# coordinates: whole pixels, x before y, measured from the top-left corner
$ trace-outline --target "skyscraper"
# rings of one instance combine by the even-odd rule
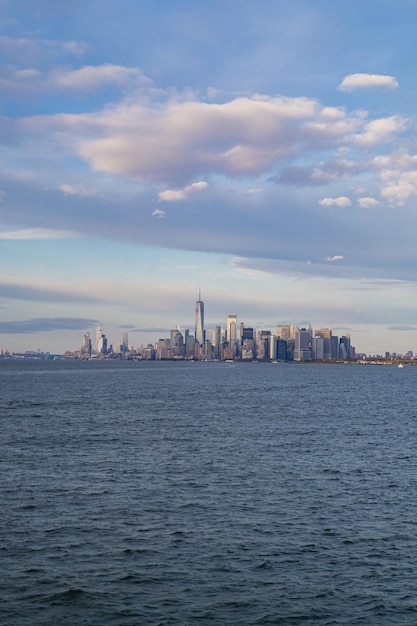
[[[199,291],[199,298],[195,305],[195,337],[199,344],[202,345],[205,343],[204,320],[204,303],[201,299],[201,291]]]
[[[310,331],[303,328],[297,328],[295,332],[295,342],[294,361],[300,361],[311,360],[312,356],[311,349],[311,336]]]
[[[100,327],[98,327],[96,331],[96,353],[99,354],[107,354],[107,339],[105,335],[102,331]]]
[[[332,331],[326,328],[324,329],[319,329],[315,331],[315,337],[323,337],[323,357],[326,361],[332,358],[331,339],[332,335]]]
[[[230,345],[232,342],[236,342],[237,340],[237,315],[235,314],[230,314],[227,319],[226,334],[227,341],[228,341]]]

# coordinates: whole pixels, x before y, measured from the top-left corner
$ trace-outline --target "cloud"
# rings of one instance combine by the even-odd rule
[[[231,177],[254,176],[272,171],[278,164],[306,153],[333,148],[352,142],[352,137],[363,130],[363,115],[349,114],[341,108],[323,106],[315,99],[260,96],[238,98],[221,104],[174,99],[161,103],[122,104],[108,108],[97,114],[55,116],[53,127],[68,130],[72,138],[79,136],[79,155],[88,161],[94,170],[131,177],[147,182],[182,183],[197,175],[215,173]],[[176,191],[164,197],[175,198]],[[45,117],[45,122],[50,130],[50,123]],[[39,130],[39,120],[35,122]]]
[[[391,141],[411,123],[401,116],[369,120],[363,110],[350,113],[341,108],[324,106],[315,99],[264,96],[240,97],[220,104],[190,100],[188,94],[163,101],[136,95],[124,102],[108,106],[95,113],[45,115],[17,120],[12,127],[14,141],[20,138],[34,153],[50,155],[52,148],[61,154],[75,154],[87,162],[93,171],[116,175],[145,183],[162,184],[167,188],[158,196],[161,201],[179,201],[206,185],[209,176],[218,174],[231,178],[269,176],[269,181],[301,184],[322,184],[350,176],[360,175],[369,164],[358,157],[358,147],[368,149],[378,143]],[[355,159],[340,156],[351,147],[355,150]],[[320,151],[326,155],[325,161],[317,161]],[[105,79],[98,73],[97,82]],[[5,123],[5,132],[12,132]]]
[[[362,197],[357,199],[358,205],[362,208],[370,208],[378,206],[380,203],[378,200],[372,197]]]
[[[51,76],[51,82],[58,87],[88,91],[94,90],[104,86],[113,84],[122,86],[136,82],[144,85],[152,82],[146,77],[136,68],[110,64],[104,64],[97,66],[87,66],[74,70],[64,70],[55,71]]]
[[[166,214],[166,213],[164,210],[160,209],[154,209],[156,210],[152,211],[152,215],[160,219],[163,218],[165,218]]]
[[[45,228],[28,228],[12,231],[0,231],[0,239],[9,240],[22,240],[45,239],[69,239],[82,237],[81,233],[74,231],[56,230]]]
[[[416,326],[406,325],[399,325],[395,326],[396,325],[387,327],[387,330],[394,331],[417,331],[417,327]]]
[[[0,322],[0,333],[5,334],[35,333],[40,332],[62,330],[83,330],[96,325],[100,322],[97,320],[86,318],[54,317],[56,318],[33,318],[28,320],[16,321],[6,321]]]
[[[276,176],[271,178],[272,181],[287,184],[294,184],[298,186],[311,185],[322,185],[345,178],[355,176],[363,173],[365,169],[369,169],[369,165],[363,161],[356,161],[334,156],[325,161],[313,163],[306,165],[291,165],[286,167]]]
[[[340,255],[336,255],[332,257],[327,257],[325,260],[328,262],[333,262],[341,260],[345,259],[344,258],[344,256]]]
[[[97,191],[91,188],[87,188],[81,185],[61,184],[59,188],[65,195],[85,197],[93,197],[97,195]]]
[[[205,189],[208,187],[208,183],[204,181],[200,181],[187,186],[181,189],[177,190],[166,190],[159,193],[158,196],[159,200],[169,202],[182,200],[186,198],[191,194]]]
[[[73,41],[69,40],[71,41],[66,41],[62,42],[62,46],[64,50],[68,52],[70,54],[76,56],[80,56],[84,55],[87,50],[87,45],[83,42],[77,41]]]
[[[161,327],[149,327],[147,328],[132,328],[130,332],[135,333],[161,333],[165,334],[170,332],[170,329],[166,327],[165,328]]]
[[[94,295],[91,290],[82,292],[77,289],[65,291],[62,289],[50,287],[34,286],[28,284],[24,284],[0,282],[0,297],[7,299],[35,302],[56,303],[88,303],[92,302],[97,303],[112,303],[115,301],[110,297],[104,298]]]
[[[69,55],[78,57],[86,53],[87,47],[85,43],[71,40],[67,41],[61,41],[55,40],[5,36],[7,35],[0,35],[0,52],[3,56],[13,60],[14,62],[19,63],[36,62],[45,58],[50,58],[51,54],[56,55]]]
[[[413,197],[417,196],[417,155],[411,155],[404,151],[398,151],[390,155],[381,156],[374,158],[374,165],[380,172],[380,181],[381,195],[393,206],[402,206],[408,200]]]
[[[4,90],[20,93],[29,90],[39,92],[55,91],[59,89],[88,92],[95,91],[108,87],[130,88],[150,86],[153,82],[141,73],[140,69],[111,64],[104,64],[97,66],[86,66],[76,69],[56,69],[47,74],[33,68],[17,69],[16,67],[6,66],[0,67],[0,87]]]
[[[373,120],[365,124],[363,131],[355,136],[355,142],[366,147],[370,147],[379,143],[384,143],[392,141],[395,135],[405,130],[409,123],[407,119],[397,115],[389,117]]]
[[[341,91],[350,92],[359,89],[367,89],[382,88],[392,90],[397,89],[399,86],[397,79],[393,76],[385,75],[361,73],[356,73],[345,76],[338,88]]]
[[[263,191],[263,189],[261,188],[249,188],[246,193],[249,195],[262,193]]]
[[[330,197],[326,197],[319,201],[319,204],[326,207],[335,206],[342,207],[346,207],[351,205],[351,201],[348,197],[344,196],[334,198]]]

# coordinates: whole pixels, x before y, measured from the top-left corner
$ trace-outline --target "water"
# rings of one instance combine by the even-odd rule
[[[1,510],[0,553],[2,568],[0,623],[10,626],[240,625],[269,624],[315,626],[331,625],[404,626],[417,624],[417,456],[415,446],[417,435],[417,367],[269,364],[91,362],[54,362],[0,362],[0,500]]]

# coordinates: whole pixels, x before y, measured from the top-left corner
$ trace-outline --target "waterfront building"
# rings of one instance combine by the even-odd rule
[[[276,360],[284,361],[286,360],[290,360],[288,359],[287,348],[287,341],[283,340],[278,337],[277,337],[275,341],[276,341]]]
[[[214,335],[214,354],[215,358],[219,359],[220,357],[220,348],[222,336],[221,330],[221,326],[217,325],[215,328]]]
[[[196,348],[200,345],[193,335],[188,334],[186,335],[185,346],[185,352],[186,358],[191,359],[195,359],[198,354],[198,352],[196,352]]]
[[[82,356],[87,357],[91,356],[92,348],[92,344],[90,334],[88,331],[84,336],[83,341],[80,352]]]
[[[155,350],[152,344],[148,344],[146,348],[143,349],[142,354],[142,358],[145,360],[155,360]]]
[[[204,303],[201,299],[201,291],[200,291],[198,300],[195,304],[195,338],[199,344],[199,345],[203,345],[205,342],[204,319]]]
[[[339,358],[344,359],[348,359],[350,354],[350,336],[351,335],[347,334],[340,337],[339,346]]]
[[[235,314],[230,314],[227,319],[226,332],[226,339],[229,343],[238,341],[237,340],[237,315]]]
[[[312,358],[315,360],[323,360],[324,358],[324,341],[323,337],[315,336],[312,340]]]
[[[245,339],[252,341],[254,340],[254,329],[251,327],[246,327],[242,325],[241,336],[242,345]]]
[[[238,344],[237,325],[237,314],[230,314],[227,319],[226,332],[226,339],[229,345],[229,347],[233,354],[234,359],[238,353],[238,347],[237,342]]]
[[[310,334],[310,332],[304,328],[299,329],[297,328],[295,332],[295,342],[294,361],[304,361],[311,360],[312,356]]]
[[[327,328],[323,329],[315,330],[315,337],[323,337],[323,357],[326,361],[332,358],[332,347],[331,343],[332,331]]]
[[[272,336],[271,331],[267,330],[260,330],[257,335],[256,348],[256,358],[260,360],[270,360],[270,352],[271,348],[270,347]]]
[[[241,348],[241,359],[244,360],[253,360],[255,356],[254,343],[253,339],[246,339],[246,337],[243,341]]]
[[[331,340],[331,359],[336,361],[339,357],[339,340],[338,336],[332,335]]]
[[[293,340],[295,337],[295,326],[291,324],[286,324],[284,325],[278,325],[277,327],[277,331],[276,333],[279,338],[286,341]]]
[[[107,339],[105,335],[102,331],[100,327],[98,327],[96,331],[96,351],[97,355],[106,355],[107,353]]]

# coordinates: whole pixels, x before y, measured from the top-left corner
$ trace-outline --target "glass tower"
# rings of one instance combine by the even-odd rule
[[[205,341],[204,332],[204,303],[201,299],[201,291],[199,291],[199,298],[195,305],[195,337],[199,344],[203,345]]]

